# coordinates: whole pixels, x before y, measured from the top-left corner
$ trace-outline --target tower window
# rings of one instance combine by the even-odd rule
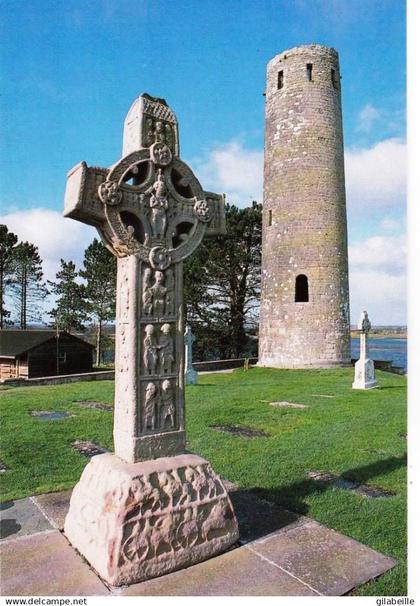
[[[306,68],[307,80],[311,82],[312,82],[312,70],[313,64],[309,63],[307,65],[306,63]]]
[[[308,283],[308,279],[306,275],[301,274],[296,277],[295,286],[295,302],[308,302],[309,300]]]
[[[335,69],[331,69],[331,78],[332,84],[334,88],[338,89],[338,83],[337,74]]]
[[[269,210],[268,213],[268,226],[271,226],[272,224],[272,210]]]
[[[283,70],[282,70],[278,72],[278,76],[277,87],[279,89],[283,88],[284,82],[284,77]]]

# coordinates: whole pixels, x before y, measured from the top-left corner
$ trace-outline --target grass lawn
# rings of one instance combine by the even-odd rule
[[[398,566],[377,580],[358,589],[356,595],[406,595],[406,385],[405,377],[377,371],[377,377],[382,388],[365,392],[351,389],[353,369],[321,370],[286,370],[252,369],[248,371],[238,370],[231,374],[202,375],[198,385],[186,387],[188,449],[208,459],[221,476],[276,503],[308,516],[399,560]],[[75,485],[87,461],[70,446],[74,440],[90,440],[112,450],[112,413],[78,406],[76,400],[93,400],[111,404],[113,400],[113,382],[104,381],[0,390],[2,417],[2,442],[0,458],[9,469],[0,475],[3,500],[17,499],[34,494],[64,489]],[[389,498],[367,498],[343,489],[317,483],[306,476],[311,471],[325,471],[391,491],[396,494]],[[211,429],[209,425],[239,425],[266,431],[270,436],[249,439]],[[68,411],[74,416],[47,422],[29,415],[32,410]],[[268,402],[284,400],[307,405],[306,409],[272,408]]]

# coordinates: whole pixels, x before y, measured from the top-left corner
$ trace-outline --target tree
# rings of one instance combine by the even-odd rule
[[[18,239],[16,235],[9,231],[6,225],[1,224],[0,227],[0,329],[5,327],[11,314],[5,307],[5,299],[6,287],[12,283],[13,269],[13,259]]]
[[[53,319],[53,325],[59,330],[65,330],[69,332],[72,330],[80,331],[84,331],[84,323],[88,316],[88,306],[86,300],[85,286],[75,281],[78,275],[74,261],[66,261],[60,259],[61,267],[56,276],[56,282],[47,281],[51,288],[51,292],[56,296],[56,306],[48,313]]]
[[[185,297],[187,318],[198,338],[196,350],[203,356],[239,357],[249,353],[249,340],[246,333],[256,328],[261,269],[262,205],[254,202],[251,207],[240,209],[234,205],[226,204],[226,218],[227,234],[211,239],[207,239],[185,263]]]
[[[116,257],[110,253],[104,245],[95,238],[92,243],[85,251],[84,259],[83,263],[84,267],[78,274],[86,280],[85,293],[88,305],[88,313],[93,320],[96,328],[96,365],[98,366],[101,362],[102,347],[104,342],[103,328],[103,324],[115,318],[116,283],[117,263]]]
[[[41,308],[39,303],[49,293],[43,280],[42,261],[37,247],[28,242],[18,243],[14,250],[13,257],[13,277],[11,283],[12,291],[15,302],[19,325],[23,329],[27,329],[27,321],[40,321],[41,317]]]

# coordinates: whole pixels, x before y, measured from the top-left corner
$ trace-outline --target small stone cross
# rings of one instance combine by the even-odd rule
[[[224,196],[204,191],[192,171],[179,157],[178,123],[175,115],[164,100],[143,94],[134,102],[125,120],[124,131],[123,157],[110,168],[89,167],[83,161],[68,173],[64,215],[96,227],[105,245],[118,259],[117,285],[114,440],[116,454],[128,463],[181,454],[185,448],[184,395],[184,334],[182,261],[196,249],[203,237],[225,233]]]
[[[358,325],[358,329],[360,332],[360,359],[368,359],[368,334],[371,329],[371,323],[368,317],[367,311],[363,311],[359,318]]]
[[[377,387],[378,384],[375,378],[374,363],[368,356],[368,334],[371,329],[371,323],[368,317],[368,313],[364,310],[360,316],[357,327],[360,332],[360,357],[355,366],[355,374],[354,381],[352,385],[353,389],[371,389]]]
[[[191,330],[191,327],[187,324],[184,335],[185,351],[185,384],[197,384],[198,374],[193,367],[192,359],[192,346],[196,339]]]

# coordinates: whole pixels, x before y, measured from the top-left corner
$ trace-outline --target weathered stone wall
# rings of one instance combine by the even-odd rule
[[[331,366],[350,363],[350,337],[347,236],[340,81],[338,54],[334,49],[316,45],[305,45],[285,51],[269,61],[267,73],[263,221],[263,262],[259,354],[259,365],[277,367]],[[295,303],[295,280],[300,273],[308,277],[309,301]]]

